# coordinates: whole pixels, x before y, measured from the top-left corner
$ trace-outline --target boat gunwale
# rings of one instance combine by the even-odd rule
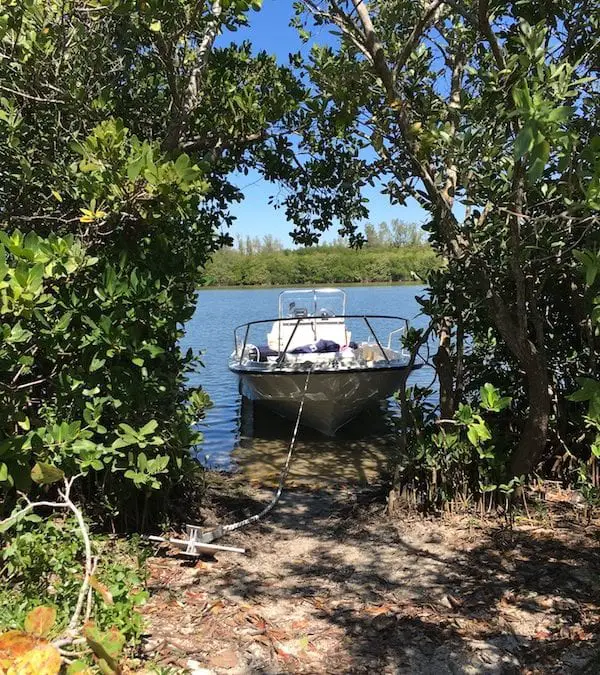
[[[239,374],[246,374],[263,376],[276,375],[284,375],[288,376],[292,375],[305,376],[310,372],[311,376],[316,375],[324,375],[345,374],[363,372],[370,373],[409,370],[416,370],[422,368],[424,364],[415,364],[411,365],[407,363],[400,365],[395,365],[391,366],[387,364],[380,366],[339,367],[328,369],[318,369],[305,368],[301,369],[281,368],[264,369],[264,370],[244,368],[243,366],[229,365],[229,371]]]

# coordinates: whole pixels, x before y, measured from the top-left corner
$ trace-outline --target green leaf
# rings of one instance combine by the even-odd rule
[[[130,181],[134,181],[138,178],[143,169],[145,165],[145,159],[144,155],[140,155],[137,159],[132,160],[128,165],[127,170],[127,175]]]
[[[125,643],[125,638],[121,632],[115,627],[105,631],[101,631],[94,622],[88,621],[83,628],[83,634],[90,648],[98,658],[104,660],[111,669],[116,672],[118,669],[118,659]]]
[[[516,160],[520,159],[533,148],[535,137],[533,129],[530,125],[525,125],[518,134],[515,140],[514,155]]]
[[[589,288],[595,283],[596,278],[600,273],[600,252],[596,252],[589,250],[584,251],[574,250],[573,255],[580,263],[584,271],[586,280],[586,284]]]
[[[106,362],[106,359],[99,358],[96,356],[94,356],[91,363],[89,368],[89,372],[94,372],[98,370],[104,366]]]
[[[570,401],[577,402],[587,401],[597,396],[600,396],[600,382],[590,378],[584,377],[580,377],[576,379],[580,389],[565,398]]]
[[[551,122],[560,122],[567,121],[571,116],[574,112],[574,108],[567,106],[563,106],[552,110],[547,116],[547,120]]]
[[[50,464],[42,462],[37,462],[31,470],[31,477],[34,482],[41,485],[51,484],[64,479],[64,472],[60,469]]]
[[[499,412],[509,406],[512,399],[509,397],[501,397],[497,389],[491,383],[487,383],[482,387],[480,388],[481,404],[487,410],[495,412]]]
[[[78,673],[82,673],[85,675],[90,675],[91,672],[90,667],[85,661],[81,660],[76,660],[69,664],[66,670],[66,675],[77,675]]]
[[[132,436],[137,438],[137,433],[135,429],[129,425],[125,423],[120,423],[119,426],[125,434]]]
[[[479,437],[475,428],[470,426],[467,431],[467,436],[472,445],[476,447],[477,446],[479,441]]]
[[[467,424],[471,422],[473,418],[473,411],[470,405],[459,404],[459,410],[455,413],[455,417],[460,423]]]
[[[29,417],[25,416],[24,417],[24,418],[20,420],[17,421],[18,426],[25,431],[29,431],[31,427],[31,425]]]
[[[29,269],[27,265],[23,262],[19,262],[15,269],[14,275],[16,280],[23,289],[27,288],[29,277]]]
[[[161,30],[161,21],[157,20],[151,23],[149,27],[151,31],[156,32],[160,32]]]
[[[156,430],[158,426],[158,422],[155,420],[151,420],[138,431],[139,435],[145,436],[151,434]]]
[[[184,153],[180,154],[175,163],[175,168],[179,176],[183,176],[188,168],[190,164],[190,159],[188,155]]]
[[[536,144],[531,152],[531,162],[527,172],[528,177],[531,182],[535,182],[542,176],[549,157],[550,147],[549,143],[545,140]]]
[[[138,440],[137,437],[126,435],[120,437],[113,442],[111,447],[117,449],[125,447],[132,445],[138,444]]]

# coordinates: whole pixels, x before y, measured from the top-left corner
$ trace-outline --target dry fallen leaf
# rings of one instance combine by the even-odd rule
[[[297,630],[303,630],[309,625],[309,621],[306,619],[303,619],[299,620],[293,621],[291,625],[292,629]]]
[[[225,602],[224,601],[220,599],[210,604],[207,610],[205,610],[213,614],[216,614],[223,610],[225,606]]]
[[[323,610],[327,610],[327,599],[322,597],[321,597],[316,596],[312,598],[308,598],[308,600],[316,609]]]
[[[393,607],[388,604],[382,604],[384,605],[365,606],[362,611],[367,614],[371,616],[379,616],[383,614],[387,614],[393,611]]]
[[[226,649],[214,655],[210,658],[210,665],[214,667],[226,668],[228,669],[235,668],[238,664],[238,658],[236,653],[232,650],[228,650]]]

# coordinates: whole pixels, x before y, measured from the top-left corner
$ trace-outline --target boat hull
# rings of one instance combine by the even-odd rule
[[[365,409],[378,401],[384,400],[398,390],[407,374],[408,367],[396,367],[392,368],[371,368],[330,371],[312,371],[310,375],[302,414],[301,423],[330,436]],[[284,417],[292,420],[296,419],[305,388],[307,371],[285,372],[280,371],[254,372],[231,368],[240,377],[240,392],[244,397],[261,403]]]

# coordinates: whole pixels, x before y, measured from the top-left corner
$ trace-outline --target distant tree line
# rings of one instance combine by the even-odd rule
[[[217,251],[205,268],[205,284],[211,286],[296,285],[328,283],[348,283],[397,282],[422,279],[431,270],[439,265],[439,260],[428,244],[424,243],[422,232],[418,225],[393,219],[390,224],[382,223],[377,226],[369,224],[364,228],[367,242],[362,249],[351,249],[343,238],[338,238],[331,243],[310,248],[286,249],[281,241],[272,236],[237,238],[234,247]]]
[[[365,227],[365,236],[367,240],[365,246],[368,248],[383,248],[385,247],[398,248],[407,246],[416,247],[423,245],[423,232],[420,226],[415,223],[407,223],[398,219],[392,219],[390,223],[382,222],[377,226],[369,223]]]

